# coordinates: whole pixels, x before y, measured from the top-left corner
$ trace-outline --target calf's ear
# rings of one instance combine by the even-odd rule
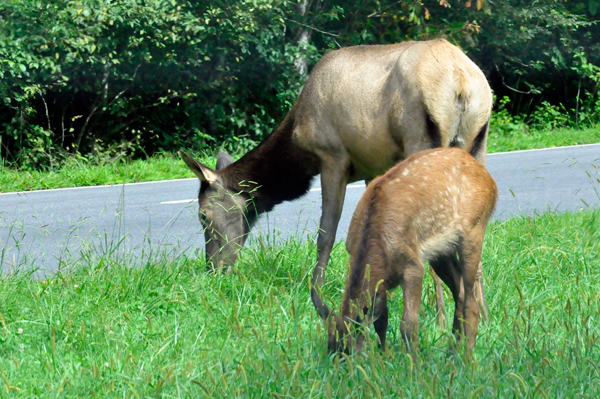
[[[224,151],[219,151],[216,164],[216,170],[219,170],[224,168],[228,166],[234,162],[232,158],[229,154]]]
[[[190,170],[202,181],[207,182],[211,184],[217,181],[217,177],[216,172],[204,165],[192,157],[183,150],[179,150],[179,154]]]

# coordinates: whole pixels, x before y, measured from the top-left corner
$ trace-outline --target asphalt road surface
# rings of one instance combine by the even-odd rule
[[[197,255],[204,244],[197,216],[197,195],[199,184],[196,178],[190,179],[109,186],[89,187],[0,194],[0,269],[5,273],[32,267],[40,270],[37,275],[55,271],[82,261],[99,264],[103,258],[117,259],[125,254],[134,254],[126,258],[133,265],[142,264],[149,259],[156,261],[157,256]],[[502,219],[519,214],[530,215],[546,211],[574,211],[589,207],[598,207],[600,203],[600,144],[494,154],[488,155],[488,169],[495,179],[499,189],[499,200],[494,217]],[[259,236],[270,243],[293,236],[315,238],[320,214],[320,180],[316,178],[310,193],[295,201],[281,204],[268,214],[262,215],[249,240],[249,246]],[[355,183],[348,186],[344,208],[337,235],[342,240],[346,235],[352,213],[364,189],[364,183]]]

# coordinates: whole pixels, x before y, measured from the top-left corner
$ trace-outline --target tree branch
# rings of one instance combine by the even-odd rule
[[[378,17],[382,15],[378,15],[378,13],[393,6],[394,5],[399,4],[397,3],[402,3],[402,1],[397,1],[397,2],[390,4],[377,11],[374,12],[367,16],[367,18],[376,17]]]
[[[323,31],[311,26],[292,20],[293,19],[283,18],[288,21],[296,24],[301,26],[315,31],[323,34],[335,37],[339,37],[339,34],[334,34],[329,32]]]
[[[81,129],[77,139],[76,146],[76,150],[78,151],[84,134],[90,120],[103,101],[105,102],[107,97],[108,87],[108,80],[110,72],[108,62],[105,66],[105,71],[102,82],[102,98],[100,99],[97,98],[94,102],[94,104],[90,113],[87,117]]]
[[[116,95],[107,105],[111,105],[123,94],[130,88],[134,81],[137,75],[138,71],[138,70],[142,64],[143,63],[139,63],[135,69],[133,76],[131,79],[131,84]]]
[[[494,66],[495,66],[497,71],[501,77],[502,83],[505,87],[515,92],[522,94],[535,94],[531,89],[527,92],[522,91],[512,87],[506,84],[505,81],[504,77],[496,63],[494,61]]]

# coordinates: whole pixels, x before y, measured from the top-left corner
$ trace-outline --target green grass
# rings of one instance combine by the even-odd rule
[[[203,261],[191,258],[151,258],[139,264],[128,258],[116,262],[109,258],[86,257],[87,260],[42,282],[23,275],[0,277],[0,397],[30,398],[81,397],[216,397],[268,397],[275,398],[322,397],[346,398],[375,397],[465,397],[592,398],[600,395],[600,210],[559,215],[544,214],[534,219],[521,217],[493,223],[489,228],[483,256],[486,291],[491,321],[481,325],[473,361],[466,361],[461,354],[449,351],[450,333],[437,328],[431,280],[428,275],[420,314],[419,359],[414,365],[398,335],[402,292],[396,291],[390,303],[389,350],[382,354],[371,341],[361,355],[343,358],[330,357],[326,352],[326,336],[309,300],[308,285],[316,251],[312,242],[256,243],[245,250],[232,275],[206,275]],[[338,304],[343,288],[347,257],[342,244],[338,242],[332,255],[325,289],[330,304]]]
[[[177,179],[195,177],[177,154],[161,154],[144,160],[126,161],[96,165],[74,158],[54,171],[34,170],[17,170],[7,167],[0,166],[0,192],[25,191],[58,188],[117,184],[150,181]],[[202,162],[214,168],[216,161],[215,157],[204,154],[197,157]]]
[[[525,134],[521,131],[515,132],[500,133],[491,131],[488,141],[488,151],[489,153],[555,147],[585,144],[591,144],[600,143],[600,128],[573,129],[571,128],[560,128],[555,130],[528,130]]]
[[[128,162],[122,161],[97,165],[75,159],[70,161],[53,171],[22,171],[0,166],[0,192],[26,191],[43,189],[112,184],[174,179],[194,177],[177,155],[161,154],[144,160],[137,160]],[[582,144],[600,143],[600,129],[594,128],[581,129],[527,130],[523,128],[504,132],[500,129],[492,129],[488,143],[488,153]],[[210,166],[214,166],[216,159],[212,156],[206,154],[199,157],[201,161]],[[234,158],[243,154],[233,154]]]

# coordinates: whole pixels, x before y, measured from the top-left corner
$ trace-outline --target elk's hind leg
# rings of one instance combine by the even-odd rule
[[[386,336],[388,324],[388,315],[387,296],[384,291],[383,295],[378,293],[374,301],[374,313],[373,311],[374,322],[373,322],[375,330],[379,338],[382,351],[385,351],[386,341]]]
[[[414,357],[416,356],[416,345],[418,337],[418,316],[421,300],[424,270],[423,263],[416,256],[404,262],[403,275],[400,284],[402,288],[404,305],[400,329],[402,338],[407,344]]]
[[[480,261],[479,263],[476,282],[475,285],[476,293],[476,297],[480,307],[480,309],[483,314],[483,318],[487,323],[489,320],[489,314],[485,297],[485,293],[483,283],[482,262]]]
[[[475,286],[477,279],[478,273],[480,273],[481,256],[485,226],[480,225],[466,236],[458,251],[459,253],[461,278],[464,288],[463,319],[460,327],[460,332],[465,335],[469,349],[473,349],[478,330],[478,325],[480,314],[479,304],[477,299]]]
[[[433,278],[436,297],[436,308],[439,327],[445,330],[446,326],[446,321],[445,302],[443,294],[442,280],[440,278],[436,273],[433,267],[430,264],[430,273]]]
[[[439,256],[429,262],[432,269],[448,287],[452,293],[455,304],[455,312],[453,326],[453,330],[456,334],[459,329],[458,320],[463,318],[462,310],[463,310],[464,295],[461,295],[462,283],[460,276],[460,265],[457,257],[455,253],[452,254]]]
[[[438,257],[430,262],[431,266],[451,290],[455,303],[455,312],[453,324],[453,331],[458,342],[465,336],[467,341],[467,347],[470,351],[473,347],[478,330],[479,312],[479,305],[476,298],[475,286],[481,254],[482,235],[472,233],[463,239],[458,249],[458,257],[455,253]]]

